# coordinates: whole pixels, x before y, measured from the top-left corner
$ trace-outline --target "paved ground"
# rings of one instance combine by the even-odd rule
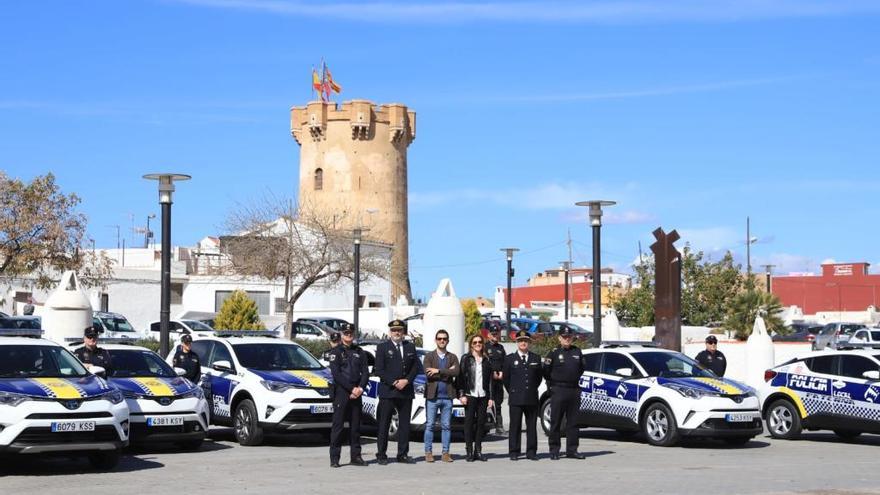
[[[486,463],[467,463],[460,457],[452,464],[429,464],[375,466],[375,443],[373,437],[366,437],[365,456],[371,466],[330,469],[327,448],[319,438],[303,435],[273,439],[261,447],[241,447],[233,443],[230,430],[215,430],[200,453],[175,453],[169,449],[131,452],[113,473],[91,473],[85,461],[60,458],[36,459],[7,459],[0,463],[0,494],[54,493],[126,494],[139,493],[335,493],[339,494],[372,493],[442,494],[447,493],[531,493],[551,495],[567,493],[693,493],[717,495],[731,493],[832,493],[837,494],[880,493],[880,436],[866,436],[850,443],[838,441],[833,434],[813,433],[801,441],[778,441],[762,436],[742,448],[730,448],[720,442],[700,441],[673,448],[651,447],[635,439],[623,439],[605,430],[583,430],[580,450],[590,456],[587,460],[548,460],[546,438],[540,437],[541,460],[510,462],[506,457],[506,438],[495,438],[483,447],[492,458]],[[412,442],[411,453],[421,457],[422,443]],[[462,454],[464,445],[455,442],[452,453]]]

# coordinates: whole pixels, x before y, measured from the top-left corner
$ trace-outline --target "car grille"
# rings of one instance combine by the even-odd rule
[[[78,413],[34,413],[27,416],[26,419],[55,420],[84,419],[113,417],[110,412],[82,412]]]
[[[286,415],[281,422],[284,423],[292,423],[296,424],[307,423],[323,423],[332,422],[332,418],[333,414],[331,413],[312,414],[308,409],[302,409],[300,410],[293,410]]]
[[[120,439],[114,426],[110,425],[101,425],[96,427],[94,431],[90,432],[52,432],[50,427],[30,427],[22,431],[14,441],[14,443],[35,444],[48,444],[71,443],[94,442],[119,441]]]
[[[292,400],[291,403],[331,403],[334,401],[329,398],[298,398]]]
[[[750,422],[729,422],[722,418],[712,418],[714,419],[709,419],[702,423],[699,428],[718,430],[748,430],[762,427],[761,419],[757,418]]]
[[[182,425],[153,427],[148,426],[144,423],[132,423],[130,427],[130,434],[133,439],[144,438],[153,435],[178,434],[192,433],[194,428],[198,423],[194,421],[186,422]]]

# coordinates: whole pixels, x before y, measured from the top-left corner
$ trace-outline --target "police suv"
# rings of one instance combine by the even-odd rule
[[[0,330],[0,453],[38,454],[43,453],[79,453],[87,455],[92,465],[100,469],[110,469],[118,463],[121,449],[128,444],[129,412],[122,394],[103,379],[90,373],[65,347],[41,338],[42,330],[17,329],[13,330]]]
[[[286,432],[300,430],[318,429],[328,432],[332,424],[333,405],[330,396],[330,372],[302,347],[288,340],[275,338],[273,332],[255,331],[219,331],[213,336],[195,336],[191,348],[199,357],[202,367],[202,386],[211,408],[210,424],[233,426],[236,439],[242,445],[257,445],[261,443],[265,432]],[[172,352],[167,358],[168,363],[174,358]]]
[[[793,439],[798,437],[803,430],[833,430],[840,438],[848,439],[856,437],[862,433],[880,433],[880,350],[868,347],[862,349],[854,349],[814,352],[765,371],[765,383],[759,391],[762,402],[762,411],[771,435],[776,438]]]
[[[108,382],[122,392],[130,411],[130,439],[132,443],[162,442],[172,442],[188,450],[200,448],[207,433],[209,417],[209,407],[201,387],[178,375],[184,370],[176,371],[151,350],[143,347],[123,343],[126,339],[118,339],[118,343],[101,342],[101,347],[110,353],[111,368],[106,376]]]
[[[577,422],[584,427],[612,428],[625,435],[641,432],[651,445],[670,446],[676,444],[681,437],[707,437],[720,438],[733,445],[744,444],[763,431],[758,398],[754,389],[732,380],[719,377],[682,353],[634,343],[605,343],[600,348],[583,350],[583,357],[586,369],[580,380],[580,415]],[[543,383],[540,390],[541,410],[540,415],[542,427],[548,434],[550,427],[550,392]]]

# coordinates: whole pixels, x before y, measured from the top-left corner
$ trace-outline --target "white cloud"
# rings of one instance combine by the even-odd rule
[[[698,229],[677,229],[680,236],[680,240],[677,244],[683,248],[684,244],[687,242],[694,251],[715,252],[720,252],[733,249],[739,243],[744,243],[744,236],[742,232],[733,229],[729,227],[720,226]]]
[[[787,18],[803,18],[880,13],[880,4],[869,0],[660,0],[551,2],[431,2],[427,1],[342,3],[296,0],[169,0],[174,2],[207,7],[246,10],[271,14],[302,17],[353,20],[364,22],[412,22],[435,23],[496,21],[501,22],[589,23],[604,24],[691,22],[732,22]]]

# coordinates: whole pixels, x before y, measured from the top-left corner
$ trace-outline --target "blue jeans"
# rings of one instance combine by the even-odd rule
[[[439,408],[440,414],[442,453],[449,453],[451,440],[452,399],[431,399],[426,401],[426,419],[424,436],[425,448],[425,452],[432,452],[433,439],[434,435],[434,426],[436,419],[436,414]]]

